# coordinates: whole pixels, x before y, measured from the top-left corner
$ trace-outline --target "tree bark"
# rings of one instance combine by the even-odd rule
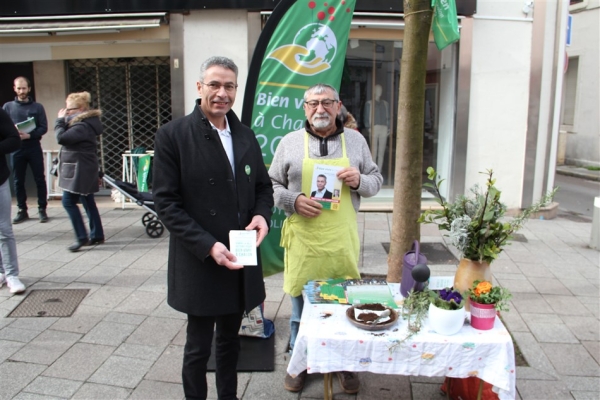
[[[394,203],[390,249],[388,259],[387,282],[400,282],[402,274],[402,262],[404,253],[410,250],[413,241],[420,239],[420,226],[417,221],[421,211],[421,192],[422,170],[426,69],[429,38],[433,13],[430,0],[404,0],[405,25],[400,80],[398,108],[396,161],[394,187]]]

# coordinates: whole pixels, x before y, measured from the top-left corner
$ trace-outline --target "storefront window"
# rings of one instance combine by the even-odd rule
[[[378,165],[384,178],[383,196],[389,195],[393,187],[396,155],[396,138],[398,107],[398,94],[403,42],[399,41],[358,39],[352,38],[348,43],[345,69],[340,90],[341,100],[348,110],[356,119],[359,131],[363,134],[369,145],[374,160]],[[423,130],[423,182],[426,182],[426,167],[431,166],[437,169],[440,163],[443,170],[449,170],[451,142],[454,130],[455,67],[453,46],[450,46],[442,52],[437,49],[434,43],[430,43],[428,53]],[[444,128],[440,129],[440,119],[444,121]],[[441,149],[448,154],[438,154]],[[442,106],[444,115],[439,115]]]

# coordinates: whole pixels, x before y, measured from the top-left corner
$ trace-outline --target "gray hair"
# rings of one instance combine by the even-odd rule
[[[238,73],[238,68],[236,64],[230,59],[226,57],[218,56],[214,56],[209,58],[203,62],[200,68],[200,82],[204,81],[205,74],[207,69],[214,66],[219,66],[223,68],[228,69],[234,72],[237,79]]]
[[[312,94],[314,94],[318,95],[323,93],[327,91],[329,91],[333,92],[333,96],[334,98],[333,100],[339,101],[339,95],[336,89],[332,86],[328,84],[322,83],[318,83],[308,88],[305,92],[304,96],[304,100],[307,101],[309,96]]]

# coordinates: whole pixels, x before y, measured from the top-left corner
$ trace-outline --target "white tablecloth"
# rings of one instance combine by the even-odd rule
[[[299,332],[287,371],[292,377],[306,369],[310,373],[325,373],[339,371],[370,372],[374,373],[423,376],[443,376],[463,378],[475,376],[494,385],[501,399],[515,399],[515,381],[516,383],[514,348],[510,335],[498,317],[493,329],[486,331],[477,330],[468,325],[463,326],[460,332],[452,336],[443,336],[433,332],[426,321],[419,333],[407,341],[400,343],[408,334],[407,322],[400,318],[398,323],[386,330],[372,332],[357,328],[348,321],[346,315],[347,306],[334,304],[310,304],[306,299]],[[332,315],[324,318],[328,314]]]

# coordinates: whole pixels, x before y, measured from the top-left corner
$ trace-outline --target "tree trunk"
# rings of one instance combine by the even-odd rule
[[[410,250],[413,241],[420,239],[420,227],[417,221],[421,211],[421,187],[422,175],[426,67],[429,38],[433,12],[430,0],[404,0],[405,25],[401,66],[398,108],[396,162],[395,170],[393,218],[390,249],[388,259],[387,282],[400,282],[402,274],[402,261],[404,253]]]

